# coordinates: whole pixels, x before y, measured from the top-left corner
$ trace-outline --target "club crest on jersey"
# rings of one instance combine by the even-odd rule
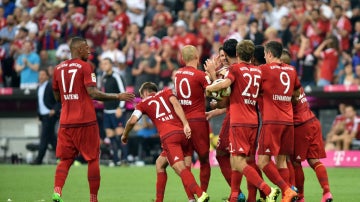
[[[93,82],[96,82],[96,77],[95,73],[91,73],[91,78]]]

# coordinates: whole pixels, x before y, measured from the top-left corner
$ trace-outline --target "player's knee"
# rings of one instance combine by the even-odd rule
[[[319,159],[307,159],[309,165],[312,167],[316,164],[315,163],[319,162]]]

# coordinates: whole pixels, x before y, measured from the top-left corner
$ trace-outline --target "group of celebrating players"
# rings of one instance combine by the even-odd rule
[[[319,159],[325,156],[320,123],[310,109],[294,68],[288,64],[289,55],[278,42],[271,41],[263,46],[255,46],[251,40],[238,41],[230,39],[225,41],[216,58],[207,61],[204,65],[206,72],[199,70],[199,54],[194,46],[188,45],[181,48],[181,56],[185,66],[177,70],[174,76],[175,89],[159,90],[153,82],[144,82],[139,90],[142,101],[137,104],[125,127],[121,140],[126,144],[130,132],[142,115],[147,115],[158,129],[163,149],[156,162],[157,179],[156,186],[156,202],[163,202],[167,177],[166,168],[169,164],[181,178],[189,202],[210,201],[207,192],[210,176],[209,149],[209,118],[225,113],[216,153],[221,171],[231,189],[228,201],[232,202],[241,201],[268,201],[275,202],[282,192],[282,202],[304,201],[304,174],[300,163],[306,159],[315,172],[323,191],[322,202],[331,202],[333,199],[330,191],[326,169]],[[61,191],[76,153],[80,152],[88,162],[88,177],[90,188],[90,202],[96,202],[100,181],[98,166],[99,156],[95,153],[99,151],[98,141],[89,141],[85,146],[82,141],[88,140],[88,135],[94,133],[96,118],[92,111],[87,114],[82,113],[88,108],[70,105],[80,99],[88,100],[92,98],[102,100],[116,99],[123,100],[131,100],[134,96],[128,93],[114,94],[102,93],[95,89],[96,80],[84,61],[88,54],[88,47],[85,40],[78,38],[72,40],[70,47],[73,59],[63,62],[55,68],[53,87],[56,97],[62,101],[63,111],[72,113],[61,114],[59,136],[57,155],[61,160],[56,169],[53,202],[61,202]],[[231,95],[210,103],[214,110],[206,112],[205,94],[211,96],[212,92],[218,92],[231,86]],[[200,187],[196,182],[191,170],[191,158],[194,151],[198,154],[200,162]],[[247,200],[240,189],[240,185],[243,174],[246,178],[248,191]],[[74,119],[67,121],[70,117],[87,115],[88,121],[79,123]],[[264,172],[271,182],[280,188],[272,188],[264,181],[260,169]],[[258,188],[260,192],[260,199],[256,199]],[[74,79],[78,70],[80,78]],[[211,83],[221,77],[221,82]],[[99,140],[93,134],[92,139]],[[64,96],[69,93],[73,96]],[[70,97],[74,100],[64,99]],[[255,160],[256,151],[258,156]]]

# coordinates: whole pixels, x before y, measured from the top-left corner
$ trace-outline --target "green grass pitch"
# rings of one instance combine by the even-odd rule
[[[51,202],[51,198],[53,187],[55,165],[38,166],[18,165],[0,165],[0,202]],[[154,166],[136,167],[109,167],[101,166],[101,184],[99,194],[99,202],[151,202],[155,195],[155,182],[156,178]],[[328,168],[331,189],[334,197],[334,202],[353,202],[360,201],[359,186],[360,188],[360,169],[352,168]],[[63,192],[63,198],[65,202],[85,202],[89,201],[89,190],[87,182],[87,166],[83,165],[78,167],[71,167]],[[215,167],[212,171],[208,192],[210,196],[210,201],[215,202],[221,202],[224,197],[228,196],[229,192],[229,188],[221,174],[219,168]],[[165,195],[165,201],[172,202],[183,202],[187,201],[180,179],[172,169],[168,168],[168,182]],[[305,168],[305,198],[307,202],[318,202],[321,198],[322,192],[314,172],[309,168]],[[199,169],[192,169],[196,179],[198,179]],[[244,177],[241,188],[246,192],[246,183]]]

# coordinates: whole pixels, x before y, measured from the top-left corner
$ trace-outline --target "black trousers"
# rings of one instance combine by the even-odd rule
[[[40,143],[39,148],[38,155],[35,161],[36,164],[41,164],[48,148],[49,143],[55,151],[56,148],[57,140],[57,138],[55,132],[55,125],[57,120],[57,116],[54,115],[50,117],[49,115],[42,115],[41,117],[40,115],[41,125],[41,130]]]

